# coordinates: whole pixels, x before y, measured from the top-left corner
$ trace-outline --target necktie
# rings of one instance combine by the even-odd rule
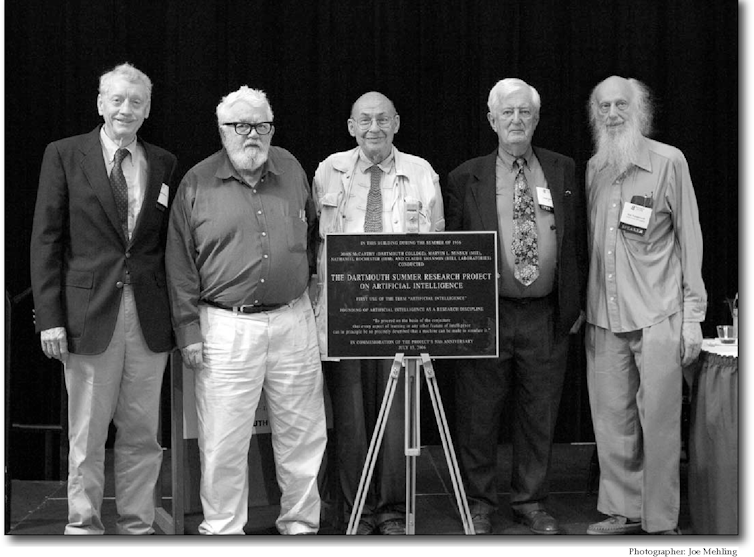
[[[370,169],[371,175],[370,189],[368,194],[364,226],[364,232],[382,232],[382,199],[380,185],[381,181],[382,171],[377,165],[373,165]]]
[[[526,286],[532,284],[539,275],[539,267],[537,243],[537,231],[535,218],[534,201],[524,173],[525,158],[517,158],[514,164],[519,168],[515,179],[514,188],[513,221],[513,232],[512,251],[515,258],[515,268],[514,277]]]
[[[124,159],[129,153],[128,149],[121,148],[116,151],[114,159],[114,165],[110,175],[110,181],[122,229],[126,238],[128,238],[128,187],[121,166]]]

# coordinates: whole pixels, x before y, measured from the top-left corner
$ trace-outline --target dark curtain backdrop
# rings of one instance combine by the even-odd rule
[[[739,4],[729,0],[513,0],[481,1],[377,0],[368,1],[294,0],[254,1],[98,0],[80,1],[13,0],[5,3],[5,249],[5,287],[14,297],[30,285],[28,247],[41,158],[47,142],[93,129],[100,121],[95,104],[99,74],[126,60],[146,72],[154,82],[151,115],[140,132],[144,138],[177,154],[180,174],[220,147],[214,111],[220,97],[244,84],[267,91],[277,126],[274,142],[294,152],[311,178],[318,162],[329,154],[355,145],[345,126],[352,102],[362,93],[376,88],[394,101],[403,123],[394,143],[402,150],[428,159],[444,182],[450,170],[468,158],[493,151],[497,141],[485,118],[487,93],[499,78],[517,76],[538,88],[542,98],[541,120],[533,142],[575,158],[581,177],[592,147],[585,106],[594,84],[612,74],[639,78],[652,88],[658,102],[655,138],[681,148],[688,160],[697,195],[705,244],[704,277],[710,300],[704,336],[714,335],[714,324],[729,320],[723,299],[738,290],[738,26]],[[570,377],[582,392],[582,360],[577,357]],[[563,400],[567,412],[578,396],[567,393]],[[583,437],[578,427],[566,436]]]

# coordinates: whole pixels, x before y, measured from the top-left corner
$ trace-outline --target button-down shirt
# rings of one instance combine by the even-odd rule
[[[557,241],[554,214],[541,208],[538,197],[537,187],[547,188],[547,183],[542,169],[530,146],[522,158],[526,160],[524,172],[534,201],[537,236],[537,243],[540,275],[528,288],[514,277],[515,257],[512,250],[513,226],[513,205],[515,184],[518,168],[514,167],[515,157],[499,149],[496,164],[496,197],[501,258],[501,272],[499,288],[499,295],[503,297],[543,297],[552,292],[557,261]]]
[[[648,139],[643,139],[636,162],[624,173],[616,178],[605,169],[596,169],[592,159],[587,168],[586,187],[590,228],[590,267],[587,302],[587,322],[614,332],[635,331],[655,324],[681,310],[685,322],[701,322],[705,318],[707,299],[701,271],[703,247],[696,200],[687,162],[679,149]],[[634,196],[652,199],[652,213],[644,236],[621,228],[619,224],[624,204],[631,202]]]
[[[143,202],[145,191],[145,185],[148,179],[146,154],[143,148],[135,138],[129,145],[123,147],[131,153],[122,160],[121,167],[128,187],[128,216],[127,221],[129,240],[133,233]],[[103,126],[100,130],[100,137],[106,169],[109,177],[114,166],[114,159],[116,151],[120,148],[105,132]]]
[[[180,185],[172,208],[166,252],[166,267],[173,314],[173,320],[179,348],[201,341],[198,305],[203,299],[226,306],[286,304],[302,295],[309,283],[310,269],[314,268],[314,247],[307,239],[314,238],[316,217],[306,175],[297,160],[285,149],[272,145],[260,179],[256,186],[249,186],[234,168],[224,149],[204,160],[187,172]]]

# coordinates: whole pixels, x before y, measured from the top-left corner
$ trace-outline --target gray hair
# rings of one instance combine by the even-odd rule
[[[219,125],[221,118],[221,114],[227,109],[237,102],[242,100],[247,102],[254,107],[267,107],[268,118],[271,122],[274,118],[270,103],[264,91],[257,89],[253,89],[243,85],[236,91],[230,93],[222,98],[216,109],[216,113]]]
[[[516,78],[506,78],[497,82],[490,91],[488,99],[488,106],[490,113],[495,114],[502,103],[504,98],[511,93],[521,89],[528,89],[530,93],[535,114],[539,114],[541,103],[540,96],[536,89],[520,79]]]
[[[632,92],[632,102],[635,108],[635,112],[636,124],[641,134],[648,137],[654,132],[653,125],[655,107],[655,103],[651,90],[642,82],[633,78],[623,78],[628,82]],[[600,115],[597,100],[597,91],[602,84],[613,76],[611,76],[602,81],[595,86],[590,94],[588,107],[590,120],[593,128],[598,125]]]
[[[99,82],[99,94],[104,95],[107,93],[110,81],[117,77],[122,77],[128,82],[136,84],[141,83],[146,89],[147,97],[147,101],[151,100],[152,83],[148,76],[127,62],[117,66],[111,70],[101,75]]]

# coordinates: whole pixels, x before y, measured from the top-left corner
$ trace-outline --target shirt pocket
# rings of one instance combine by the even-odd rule
[[[305,252],[307,247],[307,231],[308,227],[306,222],[298,217],[289,217],[286,218],[287,222],[286,230],[288,247],[290,252]]]
[[[338,214],[338,209],[343,195],[342,191],[324,194],[320,200],[320,207],[319,224],[320,234],[324,237],[325,234],[333,232],[340,232],[342,229]]]

